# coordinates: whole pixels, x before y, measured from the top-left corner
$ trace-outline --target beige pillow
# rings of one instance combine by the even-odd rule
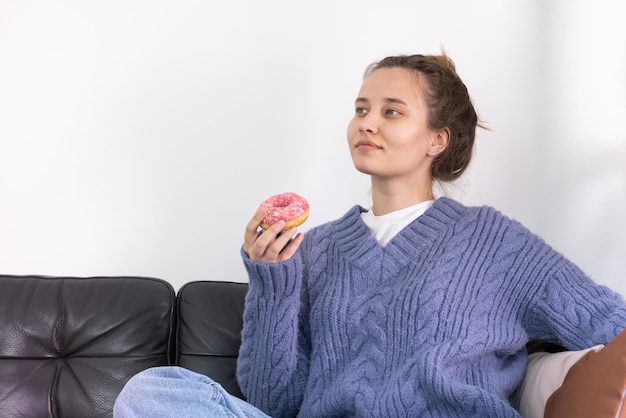
[[[518,409],[523,418],[544,418],[544,411],[548,399],[563,383],[570,368],[590,351],[596,352],[603,348],[602,344],[588,349],[577,351],[567,351],[555,353],[537,352],[529,355],[527,370],[524,378],[520,387],[519,404]]]

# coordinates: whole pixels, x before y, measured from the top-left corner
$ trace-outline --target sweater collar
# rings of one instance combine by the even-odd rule
[[[423,214],[404,228],[383,249],[371,233],[360,217],[361,212],[367,211],[362,206],[355,206],[337,221],[334,233],[338,250],[345,255],[350,262],[366,271],[379,275],[382,268],[385,275],[393,275],[403,268],[426,248],[430,247],[450,226],[457,219],[466,208],[459,203],[449,198],[441,197]]]

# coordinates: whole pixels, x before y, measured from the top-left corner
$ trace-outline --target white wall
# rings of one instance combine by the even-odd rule
[[[621,24],[626,17],[621,0],[577,1],[480,0],[476,1],[325,1],[309,2],[240,0],[236,1],[44,1],[0,0],[0,273],[64,275],[136,275],[160,277],[178,286],[195,279],[247,281],[239,256],[244,227],[260,201],[271,194],[291,190],[308,197],[313,211],[303,230],[342,215],[353,203],[368,204],[369,180],[352,168],[344,136],[364,67],[372,61],[394,53],[434,53],[444,46],[453,59],[490,131],[480,131],[474,163],[466,178],[449,192],[467,204],[489,204],[518,219],[580,265],[597,280],[626,294],[626,128],[626,36]]]

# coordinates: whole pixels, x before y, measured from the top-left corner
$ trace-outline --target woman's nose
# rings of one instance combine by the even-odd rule
[[[360,132],[365,132],[373,134],[377,133],[378,129],[378,122],[376,117],[371,113],[369,113],[360,119],[359,128]]]

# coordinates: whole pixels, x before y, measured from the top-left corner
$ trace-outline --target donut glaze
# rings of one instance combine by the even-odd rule
[[[268,198],[261,203],[259,207],[267,209],[267,212],[260,225],[265,230],[275,223],[281,220],[287,223],[283,229],[284,231],[303,223],[307,220],[309,213],[309,206],[308,201],[301,196],[293,192],[287,192],[275,195]]]

